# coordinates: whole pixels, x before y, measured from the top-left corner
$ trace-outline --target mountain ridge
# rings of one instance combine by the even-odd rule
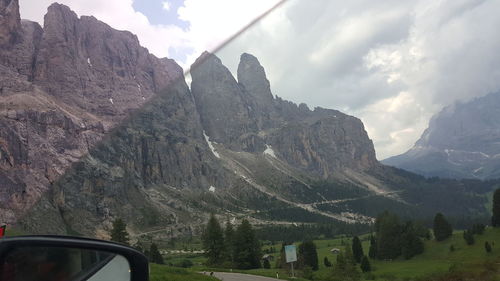
[[[457,103],[446,107],[432,118],[429,125],[413,148],[404,154],[386,159],[382,163],[405,169],[429,177],[466,178],[491,179],[500,178],[500,124],[497,120],[500,116],[500,94],[495,92],[490,94],[464,103]]]
[[[22,31],[15,23],[0,26],[5,38],[0,54],[3,89],[0,93],[0,184],[1,220],[17,224],[29,233],[46,233],[94,236],[106,239],[113,220],[119,217],[126,220],[132,235],[150,235],[165,238],[198,231],[210,212],[227,219],[249,218],[259,224],[331,222],[370,223],[381,209],[396,210],[409,216],[427,215],[439,211],[459,216],[477,216],[485,213],[486,194],[495,183],[432,181],[382,165],[376,159],[373,144],[359,119],[336,110],[319,108],[311,110],[304,104],[298,105],[273,95],[264,68],[254,56],[242,53],[236,79],[215,55],[206,52],[193,64],[191,89],[187,86],[181,68],[173,60],[156,58],[139,45],[137,37],[128,32],[118,31],[92,17],[79,17],[66,6],[54,4],[49,7],[43,28],[26,21]],[[13,9],[18,8],[18,0],[3,1],[6,20],[21,21]],[[435,201],[443,198],[452,198],[461,205]]]

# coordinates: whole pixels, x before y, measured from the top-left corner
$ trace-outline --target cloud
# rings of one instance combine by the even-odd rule
[[[84,1],[78,0],[58,0],[59,3],[67,5],[79,15],[92,15],[116,29],[130,31],[137,35],[142,45],[148,48],[150,52],[159,57],[174,57],[184,68],[188,68],[191,63],[205,50],[214,50],[220,43],[234,34],[255,18],[274,5],[279,0],[213,0],[209,1],[203,0],[185,0],[183,5],[176,11],[180,19],[189,23],[189,28],[183,29],[174,25],[152,25],[145,15],[133,9],[133,0],[88,0]],[[22,18],[33,20],[43,24],[43,18],[48,6],[55,0],[20,0]],[[167,10],[171,8],[169,1],[162,2],[163,8]]]
[[[466,100],[500,90],[500,38],[498,34],[500,2],[481,0],[382,0],[378,1],[366,0],[347,1],[335,0],[289,0],[286,4],[232,42],[217,54],[235,74],[241,52],[248,52],[257,56],[265,68],[274,94],[299,103],[338,109],[362,119],[374,143],[379,159],[402,153],[413,145],[427,125],[431,116],[445,106],[459,100]],[[212,50],[257,16],[275,4],[279,0],[186,0],[176,12],[180,20],[188,22],[189,26],[183,29],[172,25],[152,25],[143,14],[134,11],[131,0],[59,0],[81,15],[93,15],[116,28],[129,30],[138,35],[141,43],[158,56],[174,56],[185,69],[204,50]],[[51,0],[20,0],[22,17],[41,22],[46,9]]]
[[[166,11],[170,11],[171,7],[170,3],[168,1],[164,1],[162,4],[162,8]]]
[[[305,102],[312,106],[319,106],[339,109],[362,119],[375,145],[378,159],[402,153],[412,146],[426,127],[431,116],[445,106],[459,100],[466,100],[500,90],[500,37],[496,35],[500,21],[496,11],[500,10],[500,1],[450,0],[437,1],[429,0],[399,1],[393,0],[376,1],[364,0],[355,1],[319,0],[315,1],[291,0],[284,8],[271,15],[254,28],[228,46],[219,54],[224,63],[235,73],[240,52],[250,52],[258,57],[265,68],[271,82],[273,93],[296,102]]]
[[[68,6],[79,15],[92,15],[102,21],[119,30],[128,30],[137,35],[142,45],[148,48],[150,52],[159,57],[164,57],[169,56],[169,50],[183,47],[189,44],[189,39],[181,28],[171,25],[152,25],[146,16],[141,13],[135,11],[132,6],[133,0],[108,0],[104,1],[98,0],[88,0],[84,1],[78,0],[59,0],[58,2]],[[21,16],[23,18],[36,21],[43,24],[43,17],[46,12],[47,8],[54,0],[39,0],[35,1],[27,0],[20,0]]]

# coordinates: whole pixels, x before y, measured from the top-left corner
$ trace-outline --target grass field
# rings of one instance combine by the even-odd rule
[[[210,281],[214,281],[218,280],[218,279],[189,270],[161,265],[154,264],[150,264],[150,281]]]
[[[475,245],[467,246],[462,236],[462,231],[455,232],[451,238],[441,242],[437,242],[433,240],[425,241],[425,252],[409,260],[399,259],[387,261],[370,260],[373,270],[369,280],[412,280],[434,275],[438,274],[443,274],[454,270],[470,272],[473,273],[482,269],[486,261],[500,269],[500,229],[487,228],[483,235],[475,235]],[[314,275],[315,279],[325,278],[331,275],[331,268],[325,267],[323,263],[324,256],[328,258],[334,264],[337,256],[329,251],[333,248],[338,248],[343,250],[346,244],[351,242],[351,238],[338,238],[327,240],[318,240],[314,241],[317,247],[319,264],[320,268]],[[276,272],[280,272],[280,278],[285,278],[289,276],[289,270],[270,268],[272,269],[260,269],[241,271],[232,271],[271,277],[276,277]],[[204,268],[199,266],[203,262],[203,258],[198,257],[193,261],[199,265],[194,267],[189,271],[216,271],[217,269]],[[368,252],[369,243],[368,234],[360,237],[362,241],[365,254],[369,253]],[[494,245],[492,253],[486,253],[484,245],[486,241]],[[279,252],[281,244],[263,246],[263,249],[268,249],[272,246]],[[449,250],[453,244],[454,251]],[[272,254],[277,258],[279,253]],[[276,262],[271,262],[273,268]],[[226,269],[218,271],[229,271]]]
[[[373,270],[369,280],[387,280],[391,281],[400,280],[416,280],[430,276],[444,274],[451,271],[463,271],[477,274],[474,278],[466,279],[442,279],[446,280],[484,280],[477,277],[487,264],[495,270],[500,271],[500,228],[487,228],[483,235],[475,235],[475,244],[470,246],[466,244],[462,236],[462,231],[455,232],[451,238],[441,242],[437,242],[433,240],[425,241],[425,252],[409,260],[399,259],[388,261],[369,260]],[[175,265],[186,259],[190,260],[194,266],[188,269],[161,265],[151,264],[151,281],[158,281],[169,280],[176,281],[187,280],[200,281],[218,280],[198,273],[204,271],[229,271],[229,269],[220,269],[208,268],[204,266],[205,258],[198,254],[165,255],[165,263]],[[314,279],[324,279],[332,274],[332,269],[323,265],[323,260],[326,256],[333,264],[337,256],[329,251],[333,248],[344,249],[346,244],[351,243],[351,238],[345,238],[314,240],[318,252],[319,270],[314,273]],[[271,269],[237,270],[232,271],[237,272],[271,277],[275,278],[278,271],[281,279],[289,279],[290,271],[286,269],[276,269],[274,260]],[[368,254],[369,242],[369,236],[364,234],[361,238],[365,254]],[[263,250],[273,247],[277,252],[271,254],[278,258],[281,244],[263,246]],[[7,236],[23,235],[21,232],[11,229],[7,229]],[[487,240],[493,247],[492,253],[486,253],[484,245]],[[496,279],[487,279],[500,281],[500,274],[498,272]],[[449,249],[453,245],[454,251]],[[298,278],[292,280],[306,280]],[[301,275],[300,271],[296,274]]]

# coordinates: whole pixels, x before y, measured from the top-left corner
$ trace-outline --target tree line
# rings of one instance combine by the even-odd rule
[[[130,241],[129,234],[126,229],[126,224],[120,217],[113,222],[112,227],[110,234],[111,241],[127,245],[129,245]],[[137,242],[134,246],[137,250],[143,253],[148,259],[150,263],[164,264],[163,257],[160,252],[157,245],[154,243],[150,244],[149,248],[146,247],[139,242]]]
[[[261,245],[255,234],[255,232],[249,221],[245,219],[234,229],[231,223],[227,220],[224,230],[216,217],[212,214],[202,235],[202,241],[207,259],[207,265],[241,269],[261,268]]]
[[[352,242],[347,245],[345,251],[339,253],[335,265],[326,258],[322,261],[326,266],[333,268],[334,275],[353,276],[354,280],[359,276],[359,269],[365,273],[371,270],[369,259],[391,260],[400,257],[407,259],[424,252],[424,239],[433,239],[430,230],[421,223],[411,220],[403,221],[395,214],[386,211],[377,216],[374,227],[375,232],[370,235],[370,244],[368,254],[364,253],[360,240],[357,236],[353,236]],[[244,219],[236,228],[228,221],[223,228],[215,216],[212,214],[202,234],[202,240],[207,260],[207,265],[242,269],[261,268],[261,244],[254,229],[248,220]],[[288,227],[263,228],[259,231],[270,230],[270,234],[275,240],[287,241],[283,237],[290,232],[292,237],[300,237],[299,232],[304,236],[304,232],[312,231],[312,236],[321,236],[313,238],[324,238],[338,232],[332,229],[340,224],[332,225],[304,225]],[[318,269],[318,259],[316,246],[310,237],[299,244],[296,267],[305,271]],[[437,213],[433,220],[432,233],[435,240],[440,242],[447,239],[453,234],[453,227],[442,213]],[[113,222],[113,227],[109,233],[112,241],[129,245],[130,241],[125,222],[119,218]],[[163,264],[163,258],[156,244],[152,242],[147,248],[138,242],[135,247],[144,253],[151,262]],[[480,235],[484,232],[486,225],[476,222],[463,232],[463,237],[467,244],[471,245],[475,243],[474,235]],[[500,188],[494,192],[491,222],[492,227],[500,227]],[[284,246],[291,243],[283,243],[280,256],[276,263],[276,267],[286,267]],[[342,230],[348,229],[354,232],[361,232],[363,228],[356,226],[347,227],[343,225]],[[489,253],[492,249],[492,244],[485,242],[485,251]],[[270,268],[269,260],[264,260],[264,268]],[[454,250],[451,244],[450,251]]]

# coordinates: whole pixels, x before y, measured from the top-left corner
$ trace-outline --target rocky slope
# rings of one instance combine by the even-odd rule
[[[249,217],[256,223],[323,222],[370,222],[381,209],[392,209],[410,216],[426,216],[438,211],[459,216],[484,214],[485,192],[491,190],[477,183],[434,182],[377,163],[373,146],[360,120],[335,110],[319,108],[311,110],[304,104],[298,105],[273,96],[264,69],[253,55],[242,54],[236,79],[215,55],[205,52],[193,65],[191,90],[185,82],[180,68],[172,60],[155,58],[139,45],[137,38],[128,32],[117,31],[92,17],[78,17],[67,7],[57,4],[50,6],[43,27],[19,19],[18,1],[0,1],[1,26],[0,157],[0,220],[10,223],[16,223],[26,231],[34,233],[66,233],[106,237],[111,221],[119,217],[124,218],[134,236],[149,235],[168,237],[196,230],[211,212],[227,218]],[[463,204],[457,205],[440,202],[444,197]]]
[[[467,178],[492,179],[500,177],[500,121],[500,93],[495,93],[464,103],[458,103],[447,107],[431,119],[428,129],[423,134],[412,149],[401,155],[384,160],[384,164],[395,166],[403,169],[427,176],[435,176],[449,178]]]
[[[9,223],[22,216],[25,210],[32,206],[57,178],[101,139],[103,135],[130,113],[151,98],[158,89],[164,88],[176,77],[182,75],[182,70],[172,60],[155,58],[139,45],[137,37],[128,32],[117,31],[92,17],[79,17],[66,6],[55,4],[49,7],[43,28],[36,23],[20,19],[18,0],[0,1],[0,195],[0,220]]]

